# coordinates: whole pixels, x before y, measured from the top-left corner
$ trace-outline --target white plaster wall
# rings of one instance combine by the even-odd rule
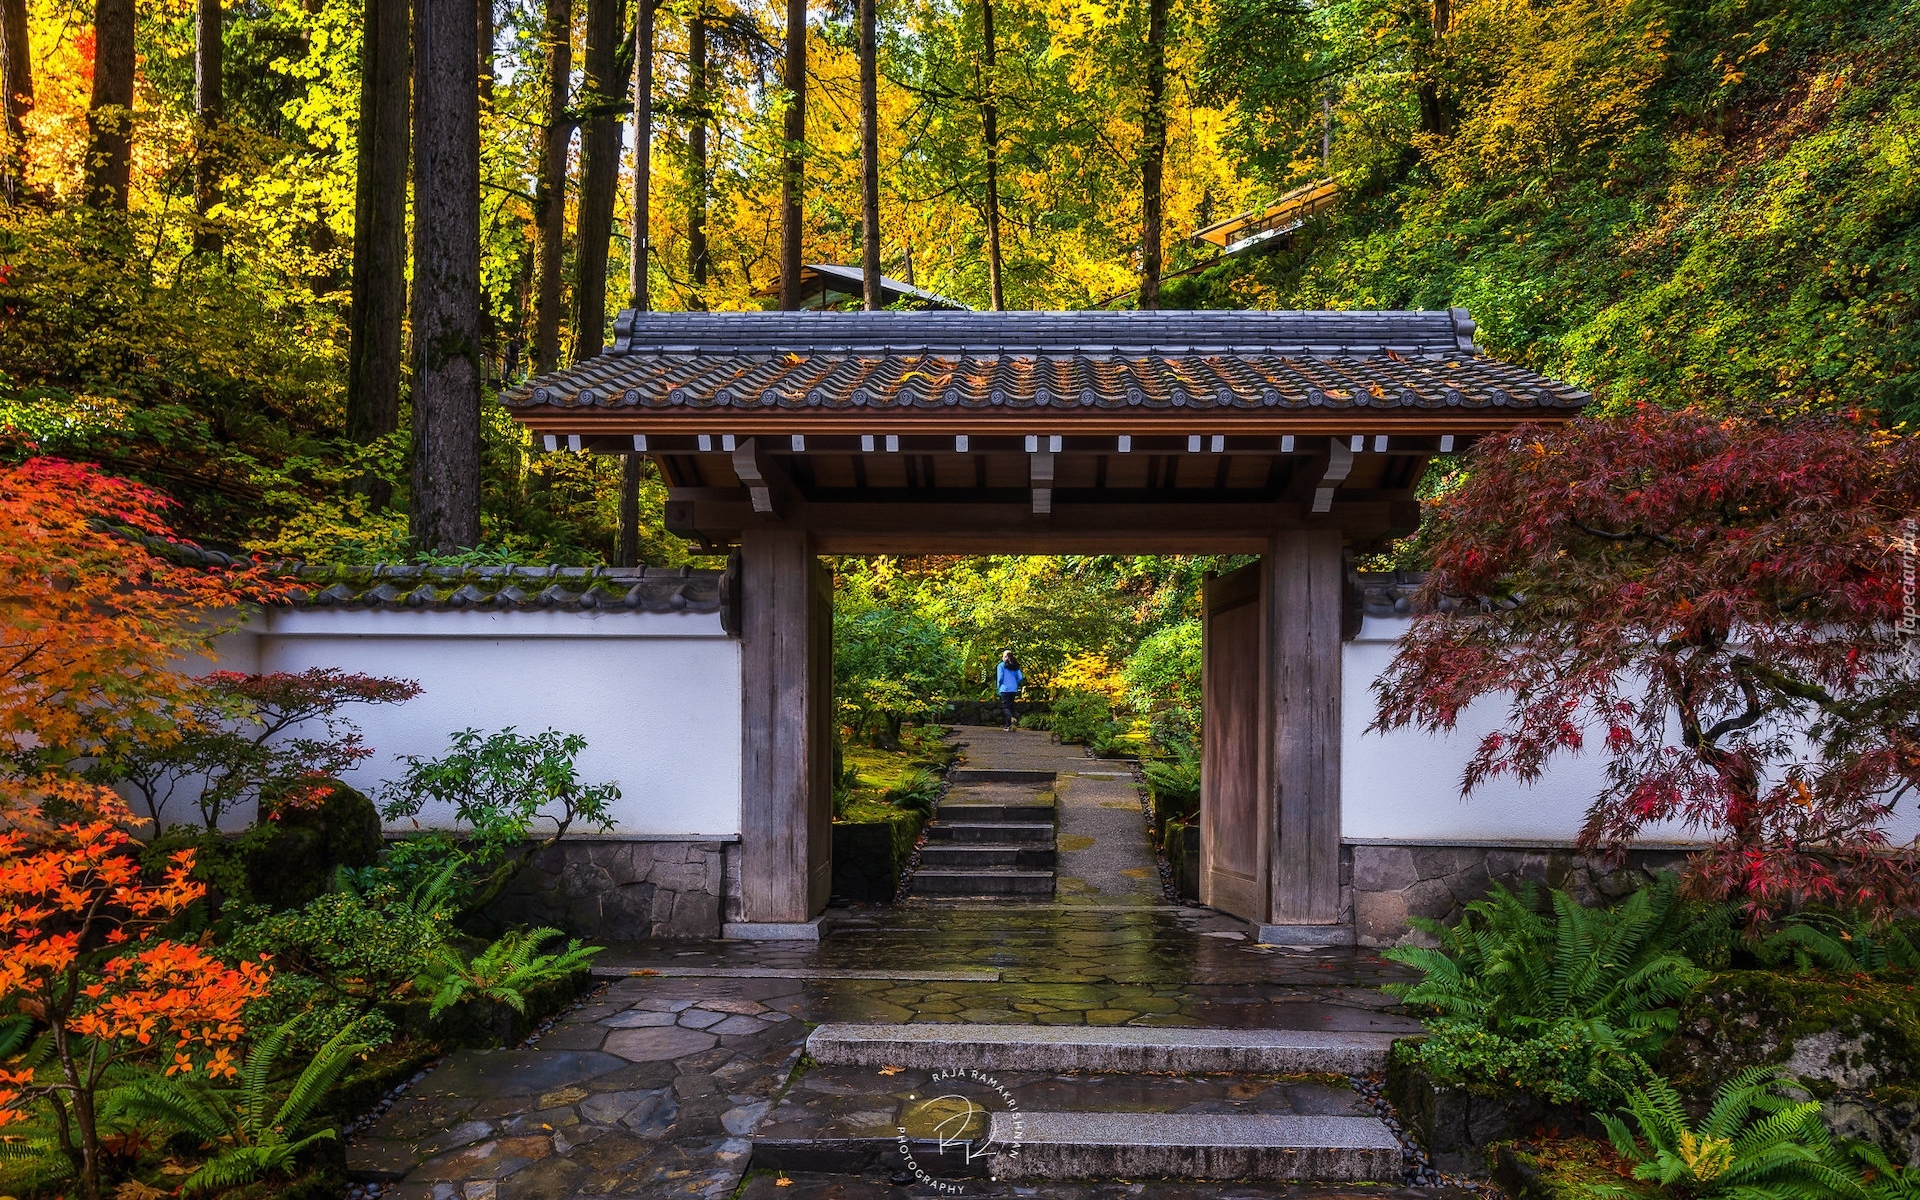
[[[1567,844],[1576,839],[1588,806],[1605,785],[1605,757],[1594,737],[1581,754],[1557,758],[1538,782],[1529,786],[1507,777],[1485,783],[1468,799],[1461,798],[1461,777],[1481,738],[1499,726],[1507,708],[1503,698],[1484,699],[1465,710],[1454,732],[1440,737],[1405,728],[1386,735],[1365,732],[1374,715],[1373,681],[1383,673],[1411,619],[1367,617],[1359,637],[1344,646],[1342,692],[1342,837],[1347,841],[1466,843]],[[1908,799],[1888,827],[1889,836],[1898,844],[1920,836],[1920,805]],[[1676,823],[1649,829],[1641,845],[1695,844],[1701,839]]]
[[[548,728],[584,735],[589,745],[578,760],[583,781],[616,780],[623,794],[613,809],[616,835],[670,838],[730,838],[741,830],[741,680],[738,642],[725,635],[715,614],[290,610],[272,610],[222,642],[219,668],[269,672],[325,667],[416,680],[424,691],[399,705],[352,705],[341,711],[360,727],[374,755],[345,779],[374,797],[403,770],[399,755],[444,755],[451,733],[470,727],[489,733],[511,725],[530,735]],[[428,808],[419,817],[422,826],[452,825],[451,809]]]

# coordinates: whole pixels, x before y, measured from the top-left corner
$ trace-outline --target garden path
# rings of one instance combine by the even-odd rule
[[[853,1120],[896,1080],[839,1081],[829,1068],[796,1092],[807,1032],[819,1023],[1120,1026],[1389,1033],[1417,1029],[1377,988],[1405,971],[1369,953],[1345,948],[1302,953],[1253,943],[1246,923],[1213,911],[1163,902],[1132,783],[1110,766],[1025,734],[998,742],[973,737],[968,766],[1060,770],[1063,834],[1093,840],[1062,855],[1062,874],[1084,883],[1050,903],[952,901],[829,911],[819,942],[648,941],[615,945],[597,961],[607,990],[561,1018],[533,1049],[457,1052],[412,1086],[348,1151],[362,1194],[392,1200],[585,1200],[608,1197],[897,1197],[918,1194],[879,1175],[750,1174],[756,1140],[791,1128],[791,1120]],[[1315,1197],[1326,1189],[1272,1184],[1048,1184],[1042,1192],[979,1182],[966,1194],[1209,1200],[1231,1197]],[[1211,1096],[1200,1083],[1191,1103],[1301,1112],[1344,1109],[1352,1098],[1298,1084]],[[1369,1197],[1427,1196],[1400,1188],[1370,1187]]]

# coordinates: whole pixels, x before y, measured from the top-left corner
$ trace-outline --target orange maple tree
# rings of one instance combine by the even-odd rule
[[[208,566],[199,554],[160,554],[171,542],[166,517],[172,502],[150,488],[106,474],[93,466],[43,456],[0,468],[0,751],[0,817],[15,822],[41,814],[84,812],[89,793],[64,768],[113,740],[174,738],[192,683],[173,669],[181,660],[209,652],[213,639],[236,620],[241,603],[277,596],[285,586],[256,563]]]
[[[129,829],[136,821],[116,792],[87,782],[69,768],[114,743],[175,738],[193,685],[175,670],[181,660],[210,651],[212,640],[247,602],[274,594],[272,574],[253,563],[208,565],[208,555],[169,551],[165,496],[87,465],[40,457],[0,469],[0,830],[0,1012],[25,1014],[51,1039],[51,1061],[36,1071],[17,1062],[0,1071],[0,1139],[40,1104],[50,1113],[56,1142],[72,1162],[85,1196],[101,1195],[104,1163],[97,1094],[112,1065],[130,1059],[170,1056],[166,1070],[230,1075],[244,1005],[266,992],[270,975],[264,961],[228,966],[194,946],[165,938],[164,925],[205,893],[191,878],[193,852],[178,853],[155,878],[143,874]]]

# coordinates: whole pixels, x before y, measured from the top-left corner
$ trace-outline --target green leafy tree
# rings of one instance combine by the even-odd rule
[[[926,721],[938,715],[943,701],[958,689],[955,648],[946,629],[937,621],[910,609],[878,602],[855,599],[835,607],[834,689],[842,719],[859,735],[884,748],[898,749],[905,724]]]
[[[549,729],[537,735],[523,735],[510,727],[487,736],[471,728],[453,734],[450,752],[439,758],[402,756],[407,770],[386,788],[382,815],[389,822],[418,816],[429,802],[446,807],[466,829],[477,868],[486,874],[464,907],[475,911],[490,902],[537,851],[556,845],[578,821],[606,833],[614,828],[610,805],[622,795],[616,782],[587,784],[581,780],[576,759],[588,746],[585,737]],[[542,822],[551,822],[551,832],[543,838],[533,837]]]

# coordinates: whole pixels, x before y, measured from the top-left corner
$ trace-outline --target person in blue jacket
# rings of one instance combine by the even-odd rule
[[[1008,732],[1013,729],[1015,721],[1015,700],[1024,682],[1024,676],[1012,650],[1004,650],[997,672],[998,693],[1005,718],[1005,727]]]

